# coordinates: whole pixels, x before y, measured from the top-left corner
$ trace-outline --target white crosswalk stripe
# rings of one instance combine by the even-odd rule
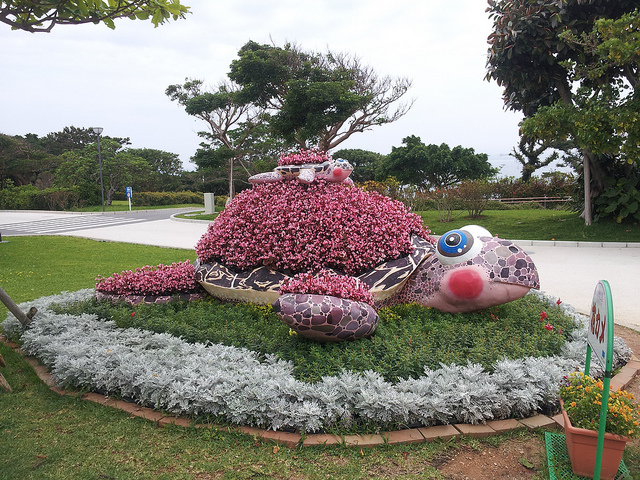
[[[69,215],[64,217],[30,222],[25,222],[0,224],[0,232],[9,231],[15,235],[45,235],[85,229],[113,226],[141,222],[146,220],[138,218],[126,218],[109,215]]]

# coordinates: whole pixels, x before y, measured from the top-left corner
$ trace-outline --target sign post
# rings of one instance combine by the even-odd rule
[[[126,194],[128,201],[129,207],[129,211],[131,211],[131,205],[132,191],[132,187],[125,187],[126,189]]]
[[[603,387],[598,435],[594,473],[593,480],[600,480],[605,431],[609,397],[610,382],[612,374],[614,328],[613,305],[610,287],[606,280],[600,280],[596,286],[593,297],[587,335],[588,342],[585,363],[585,375],[589,374],[592,352],[593,351],[600,364],[604,367]]]

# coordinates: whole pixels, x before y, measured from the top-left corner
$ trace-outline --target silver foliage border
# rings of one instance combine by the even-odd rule
[[[344,372],[339,375],[323,377],[321,381],[311,384],[293,379],[293,364],[271,356],[261,360],[258,354],[246,349],[213,344],[190,344],[169,334],[158,334],[136,329],[120,329],[112,321],[104,322],[89,314],[77,316],[56,314],[47,308],[53,303],[64,304],[89,299],[94,294],[93,288],[41,298],[21,305],[24,310],[34,305],[39,311],[26,331],[11,313],[1,325],[7,336],[21,335],[25,353],[38,357],[49,369],[57,385],[92,390],[133,400],[140,404],[182,415],[218,415],[233,423],[277,430],[287,428],[311,433],[334,427],[347,428],[360,421],[378,425],[381,430],[419,424],[482,423],[493,419],[522,418],[537,412],[556,409],[558,384],[562,377],[577,369],[583,369],[586,349],[586,318],[569,305],[561,304],[561,308],[578,319],[583,326],[565,346],[561,355],[543,358],[532,357],[516,360],[504,359],[496,363],[494,373],[486,372],[480,365],[470,363],[464,366],[442,365],[437,371],[426,368],[422,377],[390,383],[374,372]],[[620,338],[615,339],[614,363],[621,366],[631,358],[631,351]],[[595,360],[591,363],[593,376],[602,375],[602,369]],[[551,306],[556,307],[554,299],[539,292],[529,294],[542,295]]]

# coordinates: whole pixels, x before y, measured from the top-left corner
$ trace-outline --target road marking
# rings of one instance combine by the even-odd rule
[[[39,235],[61,233],[72,231],[106,227],[142,222],[146,221],[145,219],[133,218],[126,218],[113,216],[91,215],[70,215],[63,218],[59,218],[27,222],[12,223],[0,224],[0,232],[9,231],[8,235],[14,234],[35,235]]]

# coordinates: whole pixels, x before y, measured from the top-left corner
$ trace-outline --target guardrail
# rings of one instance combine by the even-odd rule
[[[524,203],[535,202],[542,203],[545,207],[547,202],[551,203],[568,202],[573,197],[569,196],[557,196],[555,197],[544,196],[540,197],[521,197],[507,198],[495,199],[498,201],[505,204],[519,204]]]

